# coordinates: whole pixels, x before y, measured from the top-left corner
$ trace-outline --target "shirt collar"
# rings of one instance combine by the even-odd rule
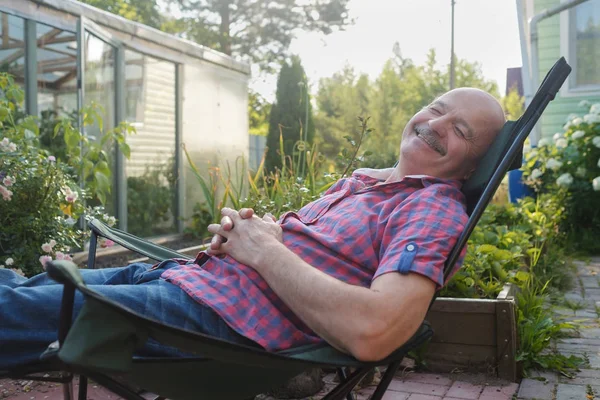
[[[439,178],[427,175],[407,175],[400,181],[393,182],[386,184],[378,185],[381,187],[387,187],[387,186],[402,182],[415,182],[420,181],[423,187],[427,187],[433,184],[448,184],[458,189],[462,188],[463,181],[456,179],[447,179]],[[360,173],[353,173],[353,177],[354,177],[361,181],[365,184],[369,186],[375,185],[377,183],[383,181]]]

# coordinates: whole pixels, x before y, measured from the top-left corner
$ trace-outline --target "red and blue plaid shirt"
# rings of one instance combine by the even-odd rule
[[[398,182],[376,185],[377,180],[355,173],[351,178],[343,179],[334,184],[321,198],[294,212],[285,213],[279,221],[283,231],[283,242],[291,250],[310,265],[348,284],[369,287],[375,278],[389,272],[407,273],[412,272],[424,275],[441,287],[443,283],[443,265],[467,221],[463,195],[458,181],[450,181],[429,177],[408,177]],[[197,259],[206,259],[202,266],[195,264],[180,265],[163,273],[162,277],[180,287],[196,300],[211,307],[236,331],[271,351],[275,351],[323,341],[289,309],[255,270],[239,263],[231,257],[217,258],[201,253]],[[456,267],[461,265],[464,255],[464,250]]]

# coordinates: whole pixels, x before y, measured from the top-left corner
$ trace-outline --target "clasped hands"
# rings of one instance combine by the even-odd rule
[[[223,208],[221,212],[223,216],[220,224],[212,224],[208,225],[208,231],[214,235],[207,253],[213,255],[220,255],[227,254],[239,262],[255,269],[259,267],[267,252],[268,247],[277,242],[282,243],[282,229],[271,214],[265,214],[262,219],[255,215],[253,210],[249,208],[244,208],[237,211],[230,208]]]

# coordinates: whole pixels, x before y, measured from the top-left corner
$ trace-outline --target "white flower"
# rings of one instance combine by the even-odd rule
[[[561,138],[557,140],[555,145],[556,145],[557,148],[566,148],[568,145],[567,139]]]
[[[533,179],[537,179],[543,175],[543,173],[540,169],[536,168],[537,169],[533,169],[530,176]]]
[[[63,190],[65,190],[65,200],[70,203],[74,203],[78,198],[78,194],[77,192],[73,192],[70,187],[67,187]]]
[[[561,175],[560,175],[556,181],[556,182],[558,186],[569,187],[573,182],[573,178],[570,173],[565,173]]]
[[[578,167],[575,173],[576,176],[579,177],[583,178],[587,172],[586,168],[582,167]]]
[[[67,225],[72,226],[77,222],[77,221],[71,217],[69,217],[64,221]]]
[[[538,147],[542,147],[546,146],[550,144],[550,140],[547,138],[541,138],[538,142]]]
[[[579,125],[584,121],[580,118],[576,118],[572,120],[572,125]]]
[[[5,260],[5,264],[8,266],[10,266],[14,264],[14,262],[13,258],[8,258]]]
[[[51,253],[52,251],[52,246],[48,243],[44,243],[43,245],[42,243],[41,249],[46,253]]]
[[[567,122],[564,126],[563,124],[563,129],[566,131],[572,126],[571,122]]]
[[[111,226],[110,227],[114,226],[116,222],[116,218],[114,216],[110,216],[109,218],[108,216],[106,223],[107,221],[107,225]]]
[[[600,113],[600,103],[594,103],[590,108],[590,112],[591,114],[595,114],[599,115]]]
[[[6,267],[4,265],[0,265],[0,269],[4,269]]]
[[[600,148],[600,136],[595,136],[592,140],[593,145],[599,148]]]
[[[577,139],[581,138],[585,136],[585,132],[581,130],[576,130],[578,131],[573,132],[572,137],[572,139]]]
[[[573,113],[572,113],[567,116],[566,121],[569,122],[578,117],[578,115]]]
[[[52,239],[49,241],[49,245],[53,248],[57,243],[54,239]]]
[[[590,107],[591,103],[587,100],[583,100],[579,102],[578,107],[583,107],[587,108]]]
[[[597,163],[597,164],[600,169],[600,157]]]
[[[564,136],[563,133],[558,132],[553,135],[553,140],[556,142],[557,141]]]
[[[592,184],[594,191],[600,191],[600,175],[592,180]]]
[[[584,114],[583,120],[589,124],[600,123],[600,114],[586,114],[585,116]]]
[[[0,149],[3,151],[7,151],[8,149],[9,144],[11,143],[9,139],[5,137],[5,138],[2,139],[2,141],[0,141]]]
[[[549,169],[554,170],[558,170],[561,166],[562,168],[563,163],[553,158],[550,158],[546,163],[546,167]]]
[[[526,154],[526,159],[528,160],[537,156],[538,154],[537,150],[533,149]]]

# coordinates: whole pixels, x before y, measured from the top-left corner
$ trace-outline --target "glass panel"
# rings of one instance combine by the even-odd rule
[[[575,38],[575,49],[576,69],[574,78],[576,86],[600,85],[600,58],[600,0],[591,0],[573,8],[571,16],[572,32],[574,32]]]
[[[22,87],[24,86],[25,64],[24,20],[24,19],[15,16],[0,12],[0,31],[1,35],[0,44],[0,72],[7,72],[14,76],[16,82]]]
[[[54,137],[53,129],[58,117],[70,116],[77,122],[77,42],[75,33],[39,23],[36,26],[37,49],[38,112],[41,120],[40,129],[40,137],[43,146],[56,156],[64,159],[64,139],[60,136]]]
[[[102,118],[103,126],[96,122],[85,127],[86,136],[99,140],[104,131],[114,128],[115,114],[115,90],[114,86],[116,49],[111,45],[98,38],[91,33],[86,31],[84,35],[84,90],[83,107],[93,107]],[[116,194],[113,189],[112,196],[108,197],[105,205],[107,212],[114,216],[116,212]],[[109,163],[114,178],[116,173],[115,166],[115,151],[112,147],[104,149],[110,158]]]
[[[128,232],[146,237],[175,231],[174,203],[176,196],[174,167],[175,141],[175,64],[150,57],[130,50],[125,50],[126,74],[126,119],[137,128],[137,134],[127,138],[131,148],[131,157],[126,163],[126,171],[128,191]]]

